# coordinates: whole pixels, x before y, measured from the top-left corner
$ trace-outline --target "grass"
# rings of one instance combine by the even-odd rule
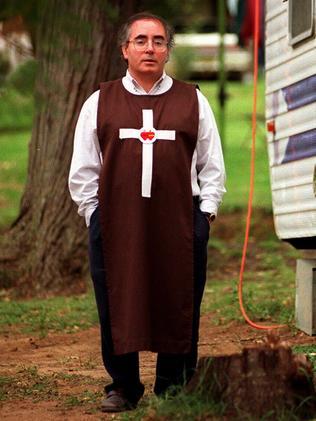
[[[55,379],[51,376],[40,375],[36,366],[31,366],[27,367],[20,367],[14,376],[4,376],[0,377],[0,401],[18,399],[32,399],[33,402],[37,402],[44,399],[50,400],[58,395],[57,384]]]
[[[1,88],[0,93],[0,133],[2,134],[7,132],[28,131],[31,129],[34,111],[34,102],[31,95],[23,95],[13,88],[8,84]]]
[[[25,182],[27,171],[28,143],[30,139],[33,115],[34,111],[34,103],[31,95],[22,95],[11,87],[8,86],[1,89],[0,94],[0,148],[1,152],[0,163],[0,228],[8,225],[17,217],[19,209],[19,204]]]
[[[27,171],[27,158],[28,152],[27,148],[30,137],[30,131],[20,131],[18,132],[9,132],[0,134],[0,148],[1,152],[0,165],[0,220],[0,228],[8,225],[17,217],[19,209],[19,205],[25,182]]]
[[[95,412],[96,403],[100,400],[103,393],[99,391],[102,382],[88,376],[74,375],[65,375],[62,373],[44,374],[39,372],[37,365],[31,366],[21,366],[17,368],[14,374],[0,376],[0,403],[6,401],[19,400],[19,401],[27,399],[35,403],[42,401],[57,401],[57,407],[67,410],[80,406],[85,408],[85,413],[91,413]],[[65,386],[69,388],[85,385],[86,389],[76,394],[59,394],[58,389]],[[98,391],[92,390],[97,387]]]
[[[89,390],[86,390],[81,393],[77,395],[70,395],[65,398],[62,403],[62,407],[66,409],[69,409],[80,406],[84,406],[91,405],[92,407],[89,412],[85,411],[87,413],[97,412],[96,411],[96,405],[100,400],[104,393],[100,392],[93,392]]]
[[[278,246],[278,250],[274,251],[275,248],[263,250],[259,243],[257,247],[261,251],[256,256],[249,256],[250,265],[246,266],[243,278],[243,296],[245,307],[251,318],[270,320],[277,321],[283,323],[290,323],[294,320],[295,286],[295,259],[293,255],[293,251],[288,245],[280,243],[278,239],[275,239],[275,245]],[[241,320],[237,296],[237,274],[231,278],[228,277],[227,282],[223,282],[223,279],[211,279],[207,285],[203,303],[203,311],[215,311],[219,322],[224,323],[233,320]],[[230,255],[235,251],[230,249],[228,255],[223,255],[223,261],[231,259]],[[240,251],[240,244],[237,244],[236,254]],[[297,257],[299,252],[295,251]]]
[[[56,297],[42,300],[36,299],[20,301],[4,301],[0,302],[0,332],[4,333],[10,330],[14,330],[21,333],[30,333],[37,334],[41,337],[45,337],[50,331],[60,331],[70,333],[77,331],[80,329],[86,329],[98,323],[98,318],[93,294],[90,292],[81,296],[67,297]]]
[[[213,418],[215,417],[219,417],[223,414],[225,407],[221,404],[219,404],[209,397],[202,396],[200,391],[193,393],[186,393],[185,391],[176,389],[170,391],[170,395],[168,392],[164,398],[152,397],[147,400],[142,400],[136,410],[131,413],[127,412],[120,416],[120,421],[139,421],[146,419],[154,421],[159,419],[164,420],[184,421],[201,420],[215,420],[220,418]]]
[[[246,208],[249,186],[251,147],[251,140],[252,128],[251,124],[252,102],[252,94],[253,88],[252,84],[243,84],[235,82],[230,82],[227,89],[228,95],[225,111],[226,118],[225,141],[223,145],[227,175],[227,191],[223,201],[222,211],[225,212],[238,208]],[[265,141],[264,104],[264,81],[261,77],[258,84],[257,119],[256,162],[255,191],[254,198],[254,206],[271,209],[271,199],[267,147]],[[219,121],[219,115],[220,111],[217,99],[217,83],[199,82],[200,91],[206,95],[211,105],[215,115],[216,120]]]
[[[313,370],[316,376],[316,346],[315,344],[313,345],[297,345],[292,348],[295,353],[302,353],[306,355],[310,361],[313,367]]]
[[[174,396],[172,395],[161,398],[154,397],[140,403],[136,410],[119,415],[119,421],[177,421],[218,421],[222,420],[249,421],[259,421],[257,417],[254,418],[248,414],[241,413],[229,417],[225,417],[225,408],[224,404],[216,402],[211,398],[210,394],[203,390],[199,390],[188,393],[182,390]],[[259,419],[261,421],[300,421],[303,419],[296,414],[299,407],[294,410],[288,410],[270,411]]]
[[[247,313],[252,320],[261,322],[266,321],[277,323],[282,323],[291,324],[294,319],[294,312],[295,292],[295,288],[286,288],[283,283],[276,283],[271,279],[264,282],[253,282],[245,280],[243,291],[243,301]],[[220,324],[226,324],[233,320],[242,322],[243,320],[239,307],[236,280],[230,282],[223,285],[223,281],[215,281],[206,286],[202,307],[202,313],[211,312],[213,323]]]
[[[275,235],[272,216],[267,210],[256,208],[253,213],[253,220],[250,232],[249,243],[243,280],[243,299],[246,310],[251,319],[255,321],[267,320],[279,323],[292,323],[294,319],[295,297],[295,268],[296,260],[299,256],[299,252],[286,243],[280,241]],[[228,214],[222,215],[222,224],[228,225],[226,236],[220,223],[215,225],[211,237],[209,244],[208,280],[205,291],[202,307],[202,312],[213,312],[212,320],[220,325],[233,320],[242,320],[238,302],[237,289],[243,244],[245,211],[234,212],[234,217]],[[261,224],[264,219],[265,224]]]

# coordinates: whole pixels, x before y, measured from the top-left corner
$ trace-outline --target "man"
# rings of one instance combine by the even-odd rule
[[[122,54],[129,66],[124,79],[104,83],[84,104],[77,123],[69,182],[70,192],[89,228],[90,263],[101,327],[102,354],[105,367],[114,382],[105,388],[107,394],[101,409],[106,412],[116,412],[134,408],[144,392],[144,387],[140,380],[138,351],[147,350],[158,353],[154,391],[159,396],[171,386],[180,385],[189,380],[196,366],[200,307],[206,276],[207,245],[209,233],[209,225],[214,219],[223,194],[225,176],[221,146],[214,118],[206,99],[193,85],[171,79],[163,70],[173,43],[173,34],[169,25],[159,17],[145,13],[132,16],[122,28],[119,37]]]

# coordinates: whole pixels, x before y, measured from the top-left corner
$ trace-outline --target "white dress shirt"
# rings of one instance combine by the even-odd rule
[[[102,156],[97,135],[97,115],[99,91],[95,91],[84,103],[79,116],[75,132],[73,153],[69,177],[69,189],[72,198],[78,206],[78,213],[85,218],[88,227],[91,215],[98,205],[98,186],[100,170],[102,165]],[[201,92],[197,90],[199,113],[199,120],[197,144],[192,158],[191,173],[192,195],[200,198],[200,209],[204,212],[216,214],[225,191],[225,170],[221,144],[214,116],[207,100]],[[148,93],[136,82],[127,70],[126,76],[122,80],[124,88],[131,93],[137,95],[153,95],[165,93],[172,87],[173,79],[164,73]]]

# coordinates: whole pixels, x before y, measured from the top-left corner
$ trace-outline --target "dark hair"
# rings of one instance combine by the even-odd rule
[[[169,49],[173,47],[174,43],[174,29],[166,20],[159,16],[152,14],[148,12],[142,12],[133,15],[129,17],[127,21],[120,28],[118,34],[118,43],[120,47],[126,44],[129,38],[129,32],[131,27],[133,23],[139,20],[155,20],[160,22],[163,26],[165,30],[167,38],[167,44]]]

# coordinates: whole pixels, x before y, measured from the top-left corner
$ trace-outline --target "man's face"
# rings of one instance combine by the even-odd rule
[[[144,19],[134,22],[131,26],[128,43],[122,47],[122,52],[124,57],[128,62],[128,69],[133,77],[141,79],[142,77],[151,78],[155,81],[160,77],[163,72],[165,64],[168,58],[169,51],[167,47],[161,50],[160,44],[167,45],[167,38],[164,27],[158,20]]]

